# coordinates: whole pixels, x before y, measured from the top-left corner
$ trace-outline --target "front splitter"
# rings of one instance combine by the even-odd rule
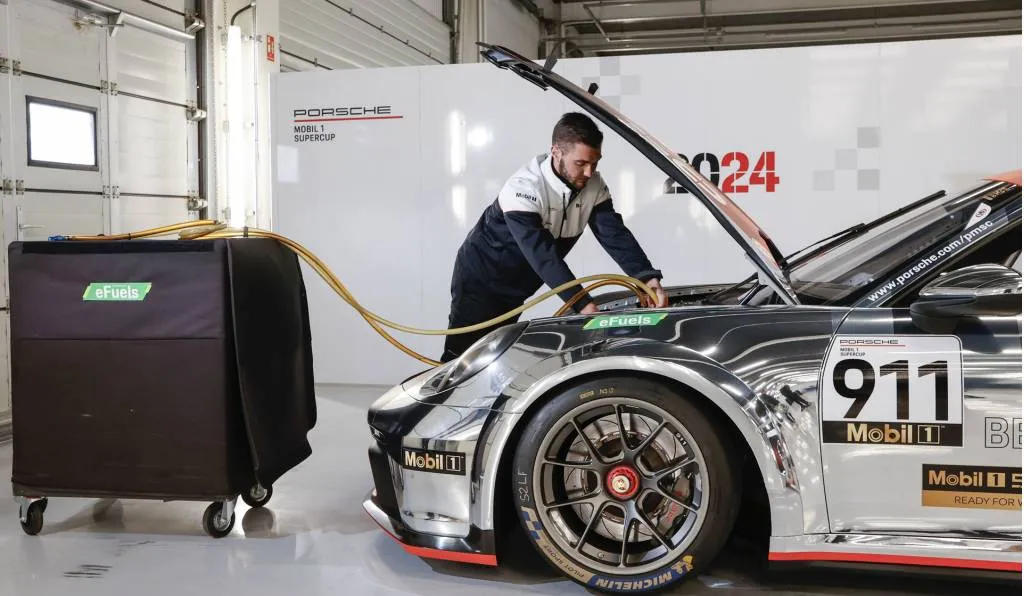
[[[375,491],[371,491],[363,503],[363,509],[378,525],[408,553],[419,557],[490,566],[497,566],[497,558],[495,552],[487,552],[475,547],[465,538],[438,536],[414,532],[399,520],[392,518],[374,502]],[[494,543],[491,539],[485,540],[481,537],[482,541]]]

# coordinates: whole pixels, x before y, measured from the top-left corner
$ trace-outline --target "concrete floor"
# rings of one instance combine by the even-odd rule
[[[364,514],[359,504],[370,488],[370,474],[364,454],[370,439],[365,423],[365,407],[381,392],[381,388],[335,387],[320,390],[318,425],[310,434],[314,455],[275,484],[273,499],[265,510],[252,510],[239,501],[232,535],[215,541],[204,534],[200,522],[206,503],[134,501],[105,501],[59,498],[50,499],[43,532],[34,538],[22,534],[9,485],[0,490],[0,596],[72,595],[79,596],[211,594],[257,596],[340,594],[441,594],[479,596],[523,592],[533,594],[583,594],[587,591],[565,580],[525,548],[522,559],[509,561],[498,569],[423,560],[407,555]],[[735,593],[810,594],[931,594],[1020,593],[1020,588],[830,571],[768,574],[761,570],[760,553],[732,544],[708,572],[676,589],[676,594],[726,595]],[[0,477],[10,479],[11,445],[0,446]]]

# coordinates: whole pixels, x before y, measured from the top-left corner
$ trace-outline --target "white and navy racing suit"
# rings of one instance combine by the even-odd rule
[[[653,278],[661,279],[661,272],[653,268],[648,258],[613,206],[609,189],[599,173],[595,172],[584,187],[578,190],[564,182],[554,171],[551,156],[544,154],[533,158],[508,179],[496,199],[483,213],[458,251],[451,284],[452,301],[448,328],[468,326],[490,319],[520,306],[544,284],[553,288],[576,278],[564,260],[588,224],[599,242],[626,274],[645,282]],[[443,362],[456,357],[494,327],[477,332],[446,336]],[[583,288],[579,284],[558,294],[567,302]],[[588,295],[573,305],[577,312],[592,301]],[[500,324],[513,323],[518,317]]]

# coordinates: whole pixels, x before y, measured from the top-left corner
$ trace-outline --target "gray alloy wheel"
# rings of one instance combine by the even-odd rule
[[[665,588],[693,570],[695,556],[715,555],[731,529],[738,506],[738,473],[708,418],[687,399],[652,381],[625,377],[593,381],[565,391],[546,404],[529,423],[516,452],[516,498],[524,527],[543,556],[577,582],[611,592],[644,592]]]

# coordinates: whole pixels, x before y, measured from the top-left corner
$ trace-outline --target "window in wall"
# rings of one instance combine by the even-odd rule
[[[97,114],[96,108],[34,97],[27,97],[28,165],[32,166],[84,170],[98,170],[96,126]]]

